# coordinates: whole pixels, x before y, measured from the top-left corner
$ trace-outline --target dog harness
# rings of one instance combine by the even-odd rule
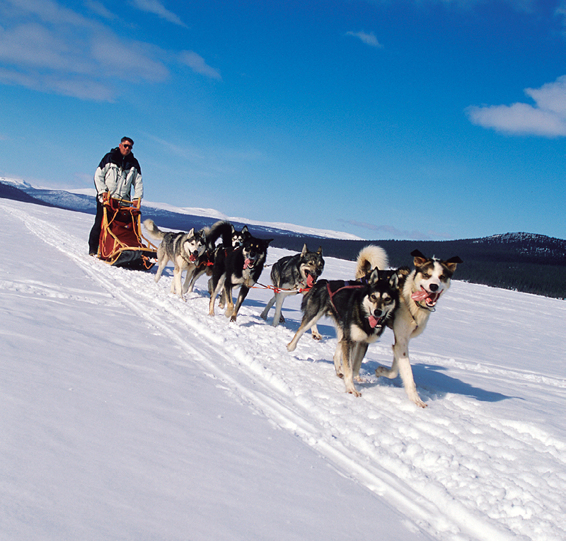
[[[358,281],[351,282],[347,281],[343,281],[344,285],[333,291],[330,286],[331,281],[327,281],[326,285],[329,296],[330,301],[336,313],[338,314],[338,311],[334,303],[333,298],[338,292],[347,289],[359,289],[365,286],[363,283]]]

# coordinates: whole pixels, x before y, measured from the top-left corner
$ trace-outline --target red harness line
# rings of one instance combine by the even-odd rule
[[[340,291],[346,289],[358,289],[364,287],[364,285],[359,283],[354,285],[345,285],[336,290],[337,291],[332,292],[330,288],[330,282],[327,282],[327,290],[329,295],[330,301],[336,313],[338,314],[338,311],[333,301],[333,297]],[[345,283],[348,284],[348,282]]]
[[[274,291],[275,293],[279,293],[285,291],[295,291],[298,293],[302,293],[310,290],[312,288],[311,287],[296,289],[289,289],[277,288],[279,287],[265,285],[258,282],[256,282],[257,286],[252,287],[256,289],[258,285],[259,286],[266,289],[270,289]]]

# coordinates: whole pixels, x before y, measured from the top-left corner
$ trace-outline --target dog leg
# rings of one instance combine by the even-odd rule
[[[174,294],[178,294],[180,298],[184,300],[183,294],[182,279],[182,275],[183,269],[175,265],[173,278],[172,283],[171,292]]]
[[[165,266],[166,265],[162,265],[160,261],[158,264],[159,265],[155,276],[154,279],[156,283],[159,281]]]
[[[344,375],[344,381],[346,389],[346,392],[352,394],[357,397],[362,395],[356,389],[353,382],[353,376],[352,363],[353,359],[354,347],[350,341],[343,339],[340,343],[342,351],[342,368]]]
[[[397,348],[397,343],[394,347],[394,351],[398,359],[398,366],[400,375],[408,398],[419,407],[424,408],[427,406],[421,399],[418,393],[414,379],[409,357],[408,342],[403,344],[399,344],[400,347]]]
[[[240,289],[240,290],[237,301],[230,318],[230,322],[236,322],[236,320],[239,310],[249,291],[249,288],[244,285],[242,285]]]
[[[196,268],[191,277],[191,280],[188,287],[187,291],[188,293],[192,293],[194,288],[194,286],[199,277],[206,271],[202,270],[198,270]]]
[[[290,295],[287,293],[280,292],[275,294],[276,300],[276,305],[275,312],[272,324],[275,328],[279,323],[284,322],[284,318],[282,316],[282,307],[285,297]],[[294,292],[290,294],[295,294]]]
[[[359,382],[363,381],[362,380],[359,375],[360,368],[367,351],[369,344],[366,342],[359,342],[355,344],[354,349],[352,356],[352,361],[353,377],[355,381]]]
[[[156,283],[158,282],[168,262],[168,259],[165,259],[166,255],[162,253],[160,254],[158,249],[158,269],[157,271],[154,279]]]
[[[219,308],[223,310],[226,305],[228,296],[227,296],[225,288],[221,290],[221,294],[219,304]],[[230,290],[230,301],[232,301],[232,293]]]
[[[232,284],[227,285],[226,286],[227,282],[225,282],[224,287],[221,294],[221,298],[219,304],[219,306],[222,310],[226,305],[226,309],[225,313],[226,317],[231,317],[234,311],[233,293]]]
[[[287,350],[290,352],[294,351],[298,342],[302,335],[312,327],[322,317],[323,313],[318,313],[313,317],[304,317],[299,328],[291,341],[287,346]]]
[[[336,325],[337,341],[337,346],[333,358],[335,369],[336,375],[340,378],[344,377],[342,366],[342,350],[341,343],[343,336],[340,326]],[[314,325],[311,329],[312,334],[312,328],[316,328]]]
[[[313,339],[318,341],[322,339],[322,335],[320,334],[316,325],[316,324],[311,327],[311,334]]]
[[[196,267],[195,265],[191,265],[187,270],[182,292],[184,294],[188,292],[190,282],[191,282],[193,276],[196,271]]]
[[[276,297],[277,294],[274,294],[274,295],[267,304],[260,316],[262,319],[267,320],[268,313],[275,301]]]
[[[382,376],[392,380],[400,374],[405,391],[409,399],[418,406],[424,408],[427,406],[421,399],[418,394],[415,384],[409,357],[408,344],[408,340],[396,340],[393,348],[394,358],[391,370],[384,367],[378,367],[375,372],[377,377]]]
[[[223,274],[219,279],[217,283],[215,288],[211,291],[211,298],[209,302],[209,315],[213,316],[215,315],[214,308],[215,300],[218,294],[223,287],[226,278]],[[209,281],[209,287],[213,281],[213,280]]]

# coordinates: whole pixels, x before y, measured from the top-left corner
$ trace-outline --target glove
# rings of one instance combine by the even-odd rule
[[[107,198],[108,194],[108,192],[102,192],[97,195],[97,198],[100,203],[103,204]]]

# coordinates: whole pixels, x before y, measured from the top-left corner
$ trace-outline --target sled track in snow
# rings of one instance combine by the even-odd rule
[[[534,425],[493,418],[493,413],[484,409],[489,406],[460,395],[447,395],[436,401],[434,393],[420,388],[421,395],[434,407],[422,411],[409,402],[397,383],[377,382],[375,377],[367,375],[368,382],[360,386],[364,396],[358,399],[344,393],[343,382],[334,376],[332,358],[334,341],[315,343],[306,335],[293,356],[284,349],[293,334],[283,327],[272,328],[259,318],[259,309],[244,305],[235,325],[222,316],[208,317],[208,298],[196,292],[185,303],[169,293],[170,278],[155,284],[152,274],[111,267],[84,254],[86,243],[52,224],[27,215],[24,211],[0,204],[0,208],[23,221],[33,233],[68,257],[117,301],[126,306],[150,326],[166,336],[186,353],[187,364],[196,364],[219,380],[235,395],[278,425],[299,437],[343,472],[383,498],[407,516],[418,527],[440,540],[500,540],[524,538],[525,521],[530,521],[533,540],[566,538],[566,523],[562,502],[566,487],[563,473],[566,466],[566,445]],[[492,368],[488,370],[492,377],[527,379],[554,392],[565,386],[562,380]],[[513,468],[513,458],[536,454],[545,456],[533,469],[532,478]],[[505,464],[495,476],[493,469],[482,473],[482,466],[492,458]],[[390,362],[390,349],[379,345],[373,351],[385,365]],[[540,511],[537,501],[550,501],[543,518],[537,515]],[[436,357],[426,357],[426,361],[441,364],[446,360]],[[461,370],[476,368],[459,361]]]

